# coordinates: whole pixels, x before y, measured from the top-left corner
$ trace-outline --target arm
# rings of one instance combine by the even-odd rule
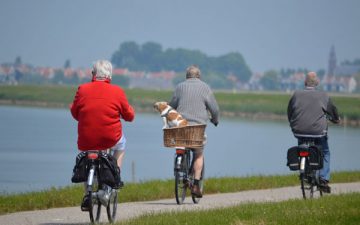
[[[211,117],[210,121],[216,126],[218,125],[219,121],[219,107],[213,93],[210,90],[210,92],[207,99],[206,98],[206,103],[205,103],[207,108],[210,113]]]
[[[126,121],[130,122],[134,120],[135,115],[135,111],[133,107],[129,104],[126,96],[124,92],[122,91],[121,90],[120,99],[120,114],[122,118]]]
[[[292,116],[293,110],[293,106],[292,108],[293,104],[293,101],[294,97],[293,95],[289,101],[287,109],[287,113],[288,121],[290,122]]]
[[[329,97],[329,100],[327,106],[326,112],[325,112],[328,116],[330,121],[337,124],[338,123],[340,122],[340,118],[336,107],[333,103]]]
[[[177,88],[174,92],[172,97],[169,103],[169,104],[172,108],[177,109],[178,105],[179,99],[177,96]]]
[[[78,112],[79,110],[78,105],[80,97],[80,87],[78,87],[78,89],[74,98],[73,103],[70,104],[69,107],[72,115],[75,120],[78,120]]]

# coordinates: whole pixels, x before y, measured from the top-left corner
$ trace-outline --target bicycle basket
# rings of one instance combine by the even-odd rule
[[[183,127],[167,128],[163,129],[163,134],[164,146],[167,147],[175,147],[179,146],[192,148],[201,147],[205,144],[204,143],[205,137],[204,139],[206,125],[191,125]]]

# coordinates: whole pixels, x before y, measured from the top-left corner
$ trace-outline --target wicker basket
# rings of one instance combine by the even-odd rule
[[[202,147],[204,144],[204,139],[205,129],[206,125],[191,125],[187,126],[178,128],[167,128],[163,129],[164,133],[163,140],[164,138],[164,146],[167,147],[191,147],[193,148],[198,147]]]

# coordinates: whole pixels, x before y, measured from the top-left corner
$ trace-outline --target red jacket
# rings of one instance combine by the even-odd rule
[[[122,125],[120,120],[121,118],[126,121],[133,121],[135,114],[133,107],[129,104],[124,91],[120,87],[113,85],[108,81],[94,81],[79,86],[73,102],[70,106],[70,108],[72,115],[78,122],[78,148],[83,151],[90,150],[103,150],[114,146],[119,141],[122,136]]]

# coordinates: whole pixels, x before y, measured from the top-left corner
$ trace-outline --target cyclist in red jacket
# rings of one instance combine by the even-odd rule
[[[78,122],[78,147],[80,151],[95,150],[102,150],[111,149],[114,153],[118,166],[121,168],[125,148],[126,140],[122,130],[121,118],[122,119],[130,122],[134,120],[135,112],[133,108],[128,102],[125,92],[118,86],[111,84],[112,72],[112,66],[110,62],[106,60],[100,60],[94,63],[92,72],[93,78],[91,82],[83,84],[79,86],[73,102],[70,106],[71,114]]]

